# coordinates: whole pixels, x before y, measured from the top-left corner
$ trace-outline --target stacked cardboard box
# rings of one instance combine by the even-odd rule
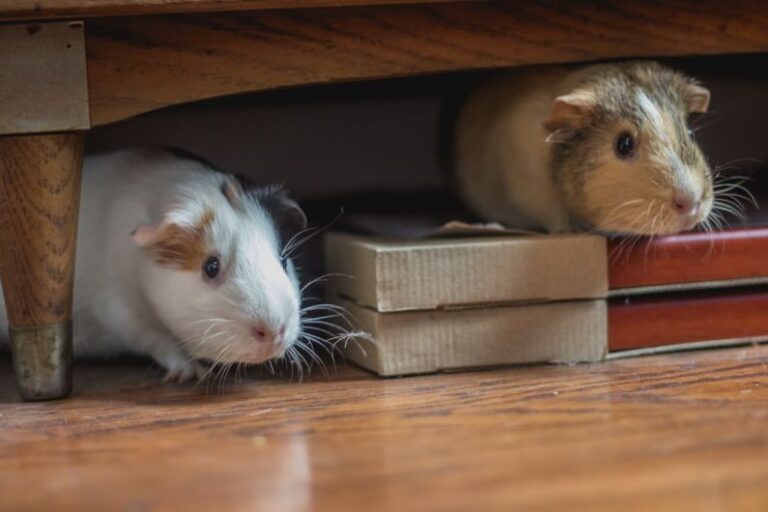
[[[598,361],[614,355],[625,355],[687,344],[757,341],[768,337],[768,293],[756,285],[768,282],[768,230],[749,230],[708,235],[669,237],[627,250],[596,235],[542,235],[467,237],[443,239],[409,239],[367,235],[332,233],[326,237],[326,259],[329,272],[337,275],[328,290],[333,299],[350,312],[358,328],[370,334],[373,341],[347,345],[347,358],[382,375],[391,376],[518,363]]]
[[[331,295],[351,313],[360,329],[373,335],[374,343],[348,344],[346,356],[350,359],[383,375],[400,375],[514,363],[592,361],[603,359],[607,350],[606,307],[607,280],[605,239],[595,236],[522,236],[425,240],[401,240],[382,237],[331,233],[326,240],[326,259],[329,273],[342,275],[332,281]]]

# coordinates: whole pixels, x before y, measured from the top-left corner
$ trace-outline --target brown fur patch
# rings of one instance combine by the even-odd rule
[[[211,252],[206,242],[205,231],[215,218],[212,210],[206,210],[193,227],[182,227],[176,224],[169,223],[161,227],[156,237],[145,247],[151,254],[154,260],[160,264],[186,271],[197,271]]]

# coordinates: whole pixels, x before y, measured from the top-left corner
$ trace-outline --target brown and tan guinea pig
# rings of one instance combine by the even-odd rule
[[[709,224],[715,198],[712,173],[688,126],[689,114],[707,112],[711,93],[693,79],[654,62],[640,61],[582,67],[545,67],[518,70],[485,84],[471,95],[458,116],[454,142],[454,169],[461,194],[482,217],[508,225],[557,232],[594,230],[599,232],[649,235],[670,234]]]

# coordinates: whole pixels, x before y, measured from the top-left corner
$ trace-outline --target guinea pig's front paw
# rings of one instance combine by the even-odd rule
[[[193,380],[201,380],[205,377],[206,371],[204,367],[199,363],[195,361],[185,361],[181,364],[169,369],[163,379],[163,382],[168,383],[184,383]]]
[[[168,343],[162,343],[156,345],[151,352],[151,354],[155,361],[168,370],[162,382],[173,382],[180,383],[187,382],[194,379],[201,380],[206,376],[206,370],[202,364],[190,358],[181,348],[174,344]]]

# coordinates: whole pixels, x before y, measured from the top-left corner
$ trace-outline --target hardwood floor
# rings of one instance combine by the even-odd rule
[[[317,377],[300,384],[283,379],[249,376],[214,393],[192,386],[161,385],[160,374],[140,363],[76,367],[75,396],[60,402],[21,403],[17,400],[7,359],[0,355],[0,510],[183,510],[348,511],[411,510],[693,510],[697,511],[768,510],[768,347],[751,347],[621,360],[595,365],[526,367],[491,371],[382,380],[354,368],[341,368],[332,378]]]

